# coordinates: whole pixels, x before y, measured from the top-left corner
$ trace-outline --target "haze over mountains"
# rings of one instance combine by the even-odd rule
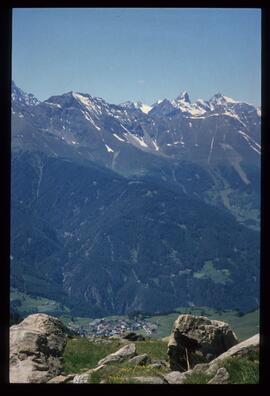
[[[214,95],[210,100],[201,100],[191,103],[186,91],[173,100],[160,100],[151,106],[138,102],[127,102],[120,105],[109,104],[101,98],[77,92],[69,92],[40,102],[32,95],[25,93],[12,83],[12,190],[11,285],[30,294],[52,298],[70,307],[75,314],[94,316],[125,313],[137,310],[160,312],[182,306],[191,305],[248,310],[256,307],[259,301],[260,157],[260,109],[219,94]]]

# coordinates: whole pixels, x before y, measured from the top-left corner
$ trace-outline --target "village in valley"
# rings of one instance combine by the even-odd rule
[[[107,318],[103,318],[95,319],[86,324],[79,325],[71,321],[68,325],[69,328],[77,332],[81,335],[90,336],[103,337],[107,337],[119,335],[122,335],[129,332],[134,332],[139,333],[143,335],[152,336],[156,331],[158,326],[155,324],[150,322],[143,319],[138,318],[130,319],[131,318],[113,319]]]

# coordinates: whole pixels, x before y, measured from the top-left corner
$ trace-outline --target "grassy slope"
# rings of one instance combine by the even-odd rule
[[[65,373],[80,373],[92,368],[96,367],[99,360],[123,346],[119,341],[106,339],[96,343],[83,337],[77,337],[68,340],[64,355],[64,365]],[[127,361],[116,363],[109,364],[106,368],[91,375],[90,383],[97,383],[105,379],[107,383],[136,383],[133,377],[140,376],[159,376],[171,370],[165,367],[158,368],[149,366],[149,364],[141,366],[134,366]],[[259,357],[257,353],[244,358],[229,358],[221,363],[220,366],[225,367],[229,374],[229,383],[238,384],[258,383],[259,379]],[[147,353],[151,360],[167,360],[167,343],[159,340],[135,341],[137,354]],[[205,384],[214,376],[203,373],[193,373],[187,377],[185,383],[190,384]]]
[[[16,308],[19,313],[24,315],[28,315],[34,312],[45,313],[53,315],[56,312],[62,312],[68,314],[70,310],[66,307],[59,303],[53,300],[41,297],[33,297],[25,293],[17,291],[18,290],[13,289],[10,294],[10,301],[12,302],[17,301],[21,303]]]
[[[64,352],[64,367],[65,373],[78,373],[84,370],[96,367],[99,360],[123,347],[124,344],[116,340],[103,340],[97,343],[91,341],[84,337],[74,337],[76,338],[69,339]],[[166,359],[167,353],[167,343],[159,340],[149,340],[145,341],[139,341],[135,342],[137,354],[147,353],[151,359]]]
[[[65,373],[78,373],[84,370],[92,368],[96,366],[99,360],[111,353],[115,352],[122,346],[119,342],[115,341],[108,343],[95,343],[83,337],[74,337],[76,338],[69,339],[65,348],[64,355],[64,367]]]
[[[259,384],[259,353],[252,353],[246,357],[238,357],[228,358],[224,361],[220,362],[219,367],[225,367],[229,375],[229,384]],[[192,373],[186,378],[185,383],[188,384],[206,384],[210,380],[212,376],[204,372],[199,373]]]

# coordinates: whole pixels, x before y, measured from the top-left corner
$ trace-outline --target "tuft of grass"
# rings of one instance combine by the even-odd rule
[[[159,376],[165,373],[169,370],[165,368],[153,368],[146,365],[140,366],[133,366],[128,362],[123,362],[121,363],[112,363],[102,370],[92,373],[91,378],[91,383],[99,383],[104,380],[108,383],[112,384],[131,383],[136,383],[136,380],[133,379],[133,377],[138,376]]]
[[[233,357],[235,358],[230,358],[223,362],[222,366],[226,368],[229,374],[229,380],[231,384],[259,384],[259,360],[252,360],[249,358],[241,358]]]
[[[259,384],[259,353],[254,351],[246,357],[232,357],[220,362],[219,367],[225,367],[229,374],[229,384]],[[208,382],[215,375],[210,375],[204,372],[200,373],[192,373],[188,376],[184,382],[186,384],[207,384]]]
[[[184,381],[184,384],[207,384],[209,380],[214,376],[212,375],[210,375],[203,372],[199,373],[192,373],[188,375]]]
[[[66,374],[73,373],[79,373],[84,370],[96,367],[99,360],[112,353],[117,351],[122,346],[118,341],[114,341],[114,340],[109,343],[95,343],[83,337],[75,337],[68,340],[63,356],[64,360],[64,370]]]

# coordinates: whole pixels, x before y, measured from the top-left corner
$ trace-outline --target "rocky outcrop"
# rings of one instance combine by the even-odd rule
[[[109,355],[99,361],[98,364],[99,365],[107,364],[115,362],[120,362],[126,359],[131,358],[136,355],[136,348],[134,343],[130,343],[121,348],[117,351],[116,352]]]
[[[29,316],[17,325],[11,326],[10,331],[10,383],[39,383],[46,382],[62,373],[62,356],[66,342],[68,330],[58,319],[48,315],[37,313]]]
[[[172,334],[169,340],[168,347],[168,352],[170,367],[173,370],[183,372],[195,366],[196,364],[209,362],[226,351],[230,348],[238,343],[238,341],[233,331],[227,323],[215,320],[211,320],[203,316],[181,315],[175,321]]]

